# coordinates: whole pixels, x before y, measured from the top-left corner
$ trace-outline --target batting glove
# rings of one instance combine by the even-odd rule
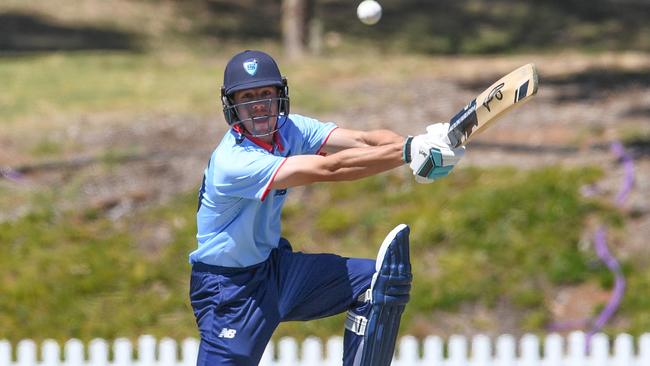
[[[417,183],[430,183],[440,178],[447,176],[454,167],[460,160],[464,154],[465,147],[453,148],[447,136],[449,123],[438,123],[427,126],[427,134],[408,137],[404,145],[404,152],[403,157],[413,171]]]

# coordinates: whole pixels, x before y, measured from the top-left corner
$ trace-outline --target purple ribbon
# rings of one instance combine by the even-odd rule
[[[11,169],[7,167],[1,167],[0,165],[0,178],[4,178],[14,182],[19,182],[22,177],[22,175],[14,170]]]
[[[601,226],[596,230],[595,239],[595,247],[597,255],[601,260],[615,276],[614,289],[606,306],[596,318],[592,325],[591,329],[587,334],[587,345],[593,335],[601,330],[611,317],[616,311],[624,295],[626,284],[625,279],[619,264],[614,256],[609,251],[606,238],[607,232],[605,227]]]
[[[602,311],[591,321],[588,319],[582,319],[552,324],[550,329],[554,331],[563,331],[571,329],[582,328],[586,327],[591,323],[591,328],[586,335],[586,353],[590,351],[590,339],[603,328],[618,309],[624,295],[626,286],[626,281],[620,266],[617,260],[611,253],[607,244],[607,230],[605,225],[601,225],[596,229],[594,240],[594,245],[597,256],[615,276],[614,288],[608,302]],[[618,161],[622,163],[624,170],[624,176],[622,185],[617,194],[615,200],[616,207],[622,208],[625,201],[628,197],[634,185],[635,178],[634,171],[634,163],[632,158],[625,150],[623,145],[620,142],[616,141],[610,145],[610,151],[614,154]],[[583,193],[587,196],[591,196],[598,193],[598,189],[594,186],[583,188]]]
[[[596,254],[600,259],[615,276],[615,281],[613,290],[609,300],[606,306],[595,319],[590,330],[586,336],[586,341],[587,353],[590,348],[590,341],[593,335],[602,330],[602,329],[617,310],[625,293],[626,281],[619,264],[615,257],[610,253],[607,243],[607,231],[605,226],[601,226],[596,230],[595,237],[595,246]],[[617,207],[622,207],[633,187],[635,178],[634,173],[634,165],[633,160],[629,154],[627,154],[623,146],[620,142],[616,141],[611,144],[611,151],[623,165],[624,169],[624,177],[622,186],[617,195],[615,202]]]
[[[635,178],[634,169],[634,163],[632,158],[625,150],[623,146],[620,142],[614,142],[611,146],[611,150],[615,155],[622,163],[624,168],[624,178],[623,185],[616,197],[616,206],[622,207],[624,202],[627,198],[633,187]]]

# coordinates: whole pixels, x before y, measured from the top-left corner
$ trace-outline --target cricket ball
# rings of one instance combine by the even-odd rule
[[[373,0],[364,0],[358,5],[357,10],[357,15],[361,22],[367,25],[373,25],[377,23],[380,19],[382,15],[382,10],[381,6],[377,1]]]

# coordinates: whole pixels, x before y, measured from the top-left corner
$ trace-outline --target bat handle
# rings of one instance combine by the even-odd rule
[[[459,128],[450,128],[447,134],[449,140],[451,145],[455,148],[459,147],[463,142],[464,141],[463,137],[464,137],[463,133],[461,132]]]

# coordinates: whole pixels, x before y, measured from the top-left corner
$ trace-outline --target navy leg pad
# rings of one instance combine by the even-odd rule
[[[401,224],[391,231],[383,242],[378,254],[376,265],[376,272],[373,277],[370,289],[366,293],[366,301],[371,301],[371,310],[367,319],[349,313],[346,326],[353,331],[364,336],[360,358],[359,366],[379,366],[390,365],[393,355],[401,317],[405,307],[410,298],[410,291],[412,278],[409,254],[409,227]]]

